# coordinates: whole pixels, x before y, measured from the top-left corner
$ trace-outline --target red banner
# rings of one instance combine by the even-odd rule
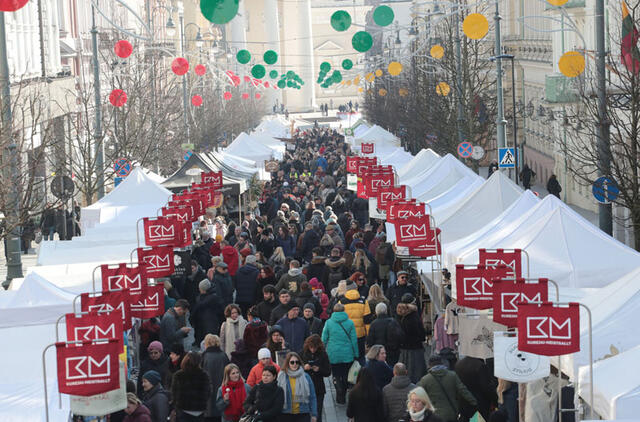
[[[347,172],[350,173],[357,173],[358,163],[361,157],[353,156],[349,156],[346,158],[346,162]]]
[[[399,218],[395,221],[396,237],[396,242],[398,246],[409,247],[418,247],[426,244],[433,239],[433,234],[431,231],[430,223],[428,214],[421,217],[415,217]]]
[[[119,349],[118,339],[112,339],[107,341],[88,341],[77,344],[56,343],[58,386],[60,393],[81,396],[92,396],[114,390],[119,388]]]
[[[81,305],[81,310],[84,312],[111,312],[115,311],[121,317],[123,324],[123,330],[129,330],[132,326],[130,304],[130,293],[127,289],[120,291],[103,292],[96,294],[84,293],[80,295]]]
[[[420,246],[416,247],[409,247],[409,255],[426,258],[440,254],[442,249],[441,250],[440,235],[441,231],[439,228],[435,228],[435,234],[433,229],[429,230],[429,238],[426,243]]]
[[[158,316],[162,316],[164,313],[164,287],[161,283],[157,285],[146,285],[140,292],[131,292],[131,312],[133,317],[144,319],[148,319]]]
[[[183,194],[185,195],[174,196],[171,201],[168,202],[168,206],[171,207],[183,205],[188,205],[193,207],[194,216],[193,220],[200,216],[204,214],[205,210],[205,205],[201,199],[199,195]]]
[[[163,207],[161,210],[162,216],[167,217],[174,217],[178,218],[181,222],[191,223],[197,220],[195,216],[193,206],[185,204],[184,205],[180,205],[168,207]]]
[[[377,158],[375,157],[370,158],[364,157],[360,157],[357,163],[356,169],[356,173],[358,177],[362,177],[362,173],[372,167],[377,165]]]
[[[169,245],[171,246],[181,244],[183,243],[182,227],[183,223],[176,217],[158,217],[154,218],[143,218],[145,240],[146,246],[160,246]]]
[[[208,172],[201,173],[201,183],[208,184],[217,189],[222,188],[223,184],[223,178],[222,171],[214,172]]]
[[[361,146],[361,153],[364,154],[373,154],[375,149],[375,144],[373,143],[362,143]]]
[[[138,264],[142,269],[142,274],[149,278],[169,277],[174,272],[173,251],[173,247],[167,247],[137,248]]]
[[[520,302],[526,303],[533,302],[544,302],[548,300],[548,279],[540,279],[536,282],[528,282],[523,279],[513,280],[493,279],[493,321],[507,326],[513,328],[517,326],[518,306]]]
[[[383,189],[389,189],[395,186],[395,174],[392,172],[384,172],[380,173],[374,173],[369,175],[367,179],[366,187],[367,193],[369,197],[377,197],[377,194]]]
[[[458,264],[456,267],[456,288],[457,302],[460,306],[464,306],[475,309],[488,309],[493,307],[493,279],[498,277],[495,274],[505,270],[504,266],[500,266],[496,268],[489,268],[483,265],[466,265]]]
[[[121,263],[116,265],[109,265],[107,264],[101,265],[102,291],[107,291],[129,289],[132,291],[140,291],[146,283],[146,278],[143,279],[140,267],[136,265],[131,266],[125,263]]]
[[[397,201],[401,201],[407,199],[407,190],[405,185],[399,185],[401,186],[385,187],[381,187],[377,194],[377,209],[388,211],[388,206],[392,203]]]
[[[506,266],[502,273],[496,273],[496,277],[503,278],[522,278],[522,265],[521,261],[522,251],[521,249],[510,250],[498,249],[493,250],[479,249],[479,263],[488,267],[493,268],[500,266]]]
[[[426,205],[421,202],[417,202],[414,198],[409,200],[401,201],[395,201],[388,205],[387,212],[387,221],[395,224],[396,220],[400,218],[413,217],[423,217],[426,213]]]
[[[65,315],[65,319],[67,336],[67,342],[76,341],[88,341],[102,339],[109,339],[114,338],[119,340],[120,345],[118,349],[121,353],[123,350],[123,327],[121,315],[116,312],[106,312],[104,313],[92,312],[77,315],[72,313]]]
[[[573,353],[580,351],[580,315],[578,303],[571,303],[567,306],[554,304],[549,301],[542,304],[520,303],[518,307],[517,322],[518,332],[518,350],[545,356],[556,356]]]
[[[395,185],[395,174],[392,166],[382,166],[374,165],[362,171],[358,180],[357,191],[357,196],[362,198],[367,199],[371,196],[376,196],[377,192],[380,187],[386,186],[390,187]]]

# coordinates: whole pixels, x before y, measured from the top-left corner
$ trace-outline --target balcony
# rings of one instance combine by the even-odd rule
[[[556,104],[557,103],[570,103],[575,102],[578,98],[578,94],[573,85],[573,81],[562,74],[547,74],[545,77],[545,98],[547,102]]]
[[[566,4],[561,7],[563,7],[568,9],[571,8],[585,7],[586,0],[569,0]],[[552,10],[556,10],[560,8],[557,6],[553,6],[546,2],[545,7],[545,11]]]

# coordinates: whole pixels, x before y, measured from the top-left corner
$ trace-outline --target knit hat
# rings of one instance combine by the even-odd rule
[[[177,355],[182,355],[185,353],[184,346],[183,344],[179,343],[173,343],[170,347],[170,353],[173,353]]]
[[[274,332],[278,332],[282,335],[284,335],[284,333],[281,326],[276,324],[277,325],[273,325],[270,330],[269,333],[270,337]]]
[[[220,242],[223,240],[223,236],[219,234],[218,233],[215,237],[215,241],[219,243]]]
[[[407,304],[414,304],[415,302],[415,297],[410,293],[404,293],[401,298],[401,302]]]
[[[161,342],[156,340],[156,341],[151,342],[148,347],[148,351],[150,351],[155,350],[160,352],[161,354],[163,351],[163,346]]]
[[[222,262],[217,263],[216,267],[224,268],[228,268],[228,265],[224,262],[220,261]]]
[[[408,277],[409,273],[406,271],[402,270],[397,272],[397,276],[403,275],[407,275]]]
[[[269,349],[267,348],[260,348],[257,355],[259,360],[262,359],[267,358],[271,358],[271,353]]]
[[[211,288],[211,284],[209,280],[207,279],[203,279],[199,284],[198,286],[201,291],[207,291]]]
[[[255,256],[256,255],[248,255],[245,260],[245,264],[249,264],[251,265],[255,264],[257,260]]]
[[[145,372],[142,378],[147,380],[148,381],[154,386],[160,383],[161,381],[161,377],[159,373],[157,371],[153,370],[148,370],[150,371]]]
[[[306,303],[303,308],[303,310],[310,309],[315,312],[315,306],[311,303]]]

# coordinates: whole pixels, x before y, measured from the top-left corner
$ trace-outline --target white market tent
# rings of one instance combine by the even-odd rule
[[[371,127],[364,123],[359,125],[354,129],[353,136],[356,137],[356,138],[361,136],[367,132],[370,128]]]
[[[477,176],[467,176],[459,180],[459,181],[444,192],[432,197],[425,195],[416,198],[427,203],[431,209],[432,215],[434,217],[437,227],[440,227],[439,222],[444,216],[449,214],[451,209],[456,208],[463,200],[471,195],[484,184],[484,178]]]
[[[402,166],[405,163],[413,158],[411,154],[400,147],[395,147],[390,149],[385,149],[379,152],[374,152],[374,155],[379,158],[379,163],[383,165],[392,165],[396,170]]]
[[[259,163],[272,159],[274,154],[272,149],[264,145],[244,132],[242,132],[237,136],[229,146],[225,148],[225,152],[240,157],[249,159]]]
[[[286,150],[286,147],[284,143],[263,132],[257,132],[255,131],[250,133],[251,137],[263,145],[268,147],[273,151],[273,155],[275,159],[280,160],[282,159]]]
[[[379,145],[400,146],[400,140],[394,135],[392,133],[377,125],[374,125],[368,130],[360,136],[355,137],[354,141],[356,146],[364,142],[367,143],[372,142],[378,147]]]
[[[553,195],[549,195],[535,207],[516,221],[496,232],[491,232],[465,247],[463,251],[457,253],[455,262],[463,264],[478,264],[478,248],[516,248],[526,250],[531,259],[530,266],[532,276],[551,278],[562,287],[581,288],[592,288],[603,287],[640,266],[640,254],[601,231]]]
[[[481,178],[476,173],[450,154],[447,154],[439,160],[427,171],[409,179],[400,180],[401,184],[410,185],[412,196],[421,200],[426,201],[430,200],[447,191],[454,186],[461,180],[466,178],[470,182]]]
[[[463,237],[481,229],[501,214],[523,194],[523,190],[512,181],[502,172],[497,171],[493,173],[491,177],[484,182],[482,186],[455,207],[445,214],[441,212],[438,222],[438,226],[442,231],[441,237],[443,244]]]
[[[285,119],[278,116],[279,117],[267,117],[256,127],[255,131],[265,133],[275,138],[291,138],[290,125]]]
[[[418,172],[424,172],[433,166],[441,157],[431,149],[422,149],[409,161],[397,168],[397,172],[400,179],[404,179],[412,177]]]

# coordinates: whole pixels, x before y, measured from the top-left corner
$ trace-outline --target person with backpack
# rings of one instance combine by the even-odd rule
[[[366,339],[366,346],[369,348],[377,344],[383,345],[386,349],[387,355],[386,361],[391,366],[395,365],[398,361],[400,353],[400,343],[403,337],[403,333],[399,323],[393,318],[388,315],[387,310],[387,305],[383,302],[379,302],[375,308],[376,318],[371,324]]]
[[[341,256],[342,254],[340,249],[338,247],[331,249],[330,256],[324,261],[327,268],[327,275],[326,277],[327,281],[326,286],[329,291],[337,287],[339,282],[348,278],[350,274],[346,264],[345,258]]]
[[[379,237],[379,243],[375,250],[375,260],[378,265],[378,279],[382,285],[384,293],[389,288],[390,273],[393,269],[393,265],[395,261],[395,254],[392,245],[386,241],[386,234],[382,233]]]

